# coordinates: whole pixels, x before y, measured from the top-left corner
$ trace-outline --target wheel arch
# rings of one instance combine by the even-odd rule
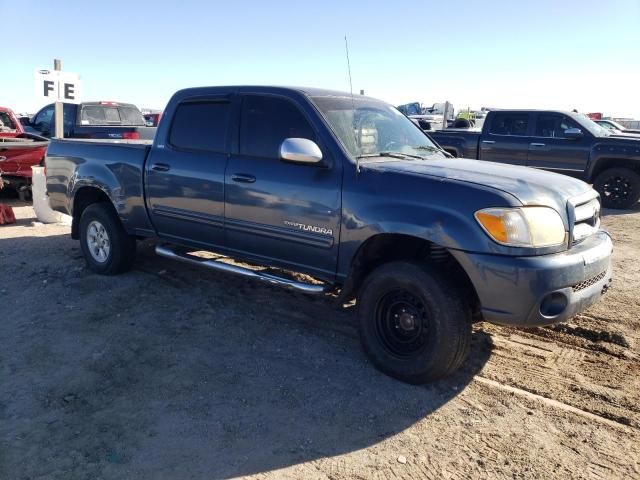
[[[360,246],[353,257],[347,278],[341,289],[338,299],[338,303],[345,303],[352,300],[356,297],[365,278],[374,270],[383,264],[395,261],[409,261],[429,263],[434,266],[463,290],[475,317],[480,313],[480,302],[474,286],[463,267],[451,254],[448,249],[429,240],[408,234],[392,233],[379,233],[370,237],[364,242]]]
[[[610,168],[628,168],[640,174],[640,158],[626,158],[618,156],[608,156],[597,159],[592,166],[587,179],[589,182],[593,182],[601,173]]]
[[[87,207],[93,204],[100,203],[108,203],[113,209],[115,213],[116,211],[112,201],[106,192],[98,186],[82,186],[75,191],[72,207],[72,218],[71,235],[73,239],[79,239],[79,225],[82,214]]]

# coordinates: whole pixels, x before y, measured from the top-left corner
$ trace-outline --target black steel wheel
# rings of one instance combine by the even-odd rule
[[[380,341],[390,354],[400,358],[409,357],[414,355],[426,346],[429,330],[430,314],[422,301],[410,292],[406,290],[398,289],[383,296],[378,304],[375,312],[377,333]]]
[[[463,292],[440,272],[427,265],[401,261],[384,264],[369,274],[358,291],[357,307],[360,337],[363,347],[373,364],[384,373],[409,383],[418,384],[444,377],[455,371],[464,361],[468,353],[471,336],[471,312]]]
[[[630,208],[636,204],[640,198],[640,175],[636,172],[630,169],[622,167],[614,167],[606,170],[599,174],[594,183],[594,187],[600,194],[603,206],[607,208],[618,209],[625,209]]]

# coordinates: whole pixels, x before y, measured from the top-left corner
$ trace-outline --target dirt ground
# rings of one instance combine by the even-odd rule
[[[142,244],[134,271],[118,277],[100,277],[84,267],[78,243],[70,239],[68,226],[38,224],[31,207],[12,200],[19,223],[0,227],[0,479],[208,479],[239,477],[274,479],[607,478],[640,478],[640,208],[630,212],[605,212],[604,225],[612,233],[615,244],[614,286],[599,304],[561,327],[520,330],[481,324],[475,327],[471,359],[455,377],[428,386],[409,386],[382,375],[369,364],[361,350],[351,310],[336,310],[326,298],[313,298],[225,274],[204,271],[154,256],[151,243]]]

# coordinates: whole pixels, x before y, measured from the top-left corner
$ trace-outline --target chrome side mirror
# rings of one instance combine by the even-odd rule
[[[564,136],[569,139],[576,139],[581,138],[583,137],[583,133],[581,129],[577,128],[569,128],[564,131]]]
[[[322,152],[316,143],[310,140],[303,138],[287,138],[282,143],[280,147],[280,158],[284,161],[310,165],[321,163],[323,158]]]

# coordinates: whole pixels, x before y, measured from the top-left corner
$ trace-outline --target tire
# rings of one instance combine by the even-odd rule
[[[390,376],[412,384],[421,384],[448,376],[456,370],[466,359],[470,347],[472,327],[470,308],[461,290],[431,267],[407,262],[392,262],[377,268],[364,280],[357,299],[357,307],[360,337],[365,351],[376,368]]]
[[[614,209],[627,209],[632,207],[637,203],[640,198],[640,175],[636,172],[628,168],[620,167],[614,167],[601,172],[596,178],[594,182],[594,187],[600,195],[603,207]]]
[[[88,268],[97,273],[105,275],[114,275],[129,270],[134,263],[136,251],[136,239],[125,231],[111,204],[107,203],[97,203],[89,206],[82,213],[79,226],[81,248]]]

